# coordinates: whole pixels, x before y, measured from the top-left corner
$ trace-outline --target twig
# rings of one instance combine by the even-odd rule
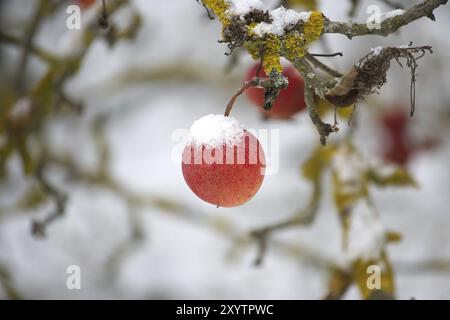
[[[30,52],[37,56],[40,59],[48,64],[53,64],[57,62],[58,58],[49,52],[33,44],[30,44],[30,49],[29,47]],[[3,42],[10,45],[21,46],[21,39],[12,35],[7,34],[0,30],[0,42]]]
[[[196,0],[199,4],[203,6],[207,15],[207,16],[210,20],[214,20],[214,16],[210,11],[208,7],[204,4],[202,0]]]
[[[68,106],[78,114],[81,114],[83,110],[83,104],[80,102],[72,100],[65,92],[61,91],[60,94],[60,102],[65,104]]]
[[[305,58],[299,60],[298,68],[303,73],[306,84],[305,89],[305,100],[311,120],[315,126],[320,136],[320,141],[322,145],[326,145],[326,139],[330,133],[339,131],[337,127],[334,127],[329,124],[322,121],[319,115],[315,106],[314,97],[314,89],[321,85],[320,81],[315,77],[311,77],[308,75],[314,75],[313,71],[311,66]]]
[[[320,54],[308,53],[312,56],[317,57],[328,57],[343,56],[343,53],[341,52],[336,52],[338,53],[328,54]]]
[[[229,116],[234,104],[236,99],[246,90],[251,87],[258,85],[258,80],[256,76],[255,78],[248,81],[244,82],[240,88],[231,98],[228,104],[227,105],[224,115],[224,116],[228,117]]]
[[[317,214],[322,196],[322,176],[318,175],[313,178],[309,178],[312,184],[313,188],[309,201],[309,203],[307,207],[299,213],[288,219],[278,223],[251,231],[250,235],[258,241],[258,253],[255,262],[257,265],[261,264],[267,249],[266,240],[273,232],[288,228],[299,226],[306,226],[312,224]],[[315,161],[311,159],[308,161]]]
[[[9,270],[4,265],[0,264],[0,287],[2,287],[7,297],[7,299],[14,300],[18,300],[22,298],[20,294],[12,282],[12,278]]]
[[[345,35],[350,39],[356,36],[373,35],[377,35],[386,36],[392,33],[418,19],[432,15],[433,11],[440,6],[446,4],[449,0],[426,0],[408,9],[401,15],[390,18],[385,20],[381,23],[380,28],[376,28],[370,29],[366,23],[359,23],[337,22],[326,20],[324,26],[323,33],[336,33]]]
[[[46,228],[55,220],[61,217],[65,212],[67,201],[67,195],[65,194],[50,183],[45,176],[44,171],[44,164],[42,163],[38,169],[36,174],[36,178],[45,192],[54,200],[55,206],[54,210],[43,219],[39,221],[34,219],[32,222],[32,234],[37,237],[41,237],[42,238],[46,236]]]
[[[22,49],[21,56],[19,60],[18,69],[15,76],[15,87],[18,95],[22,94],[24,89],[23,84],[24,77],[28,63],[29,54],[31,49],[34,37],[38,30],[44,16],[45,11],[47,8],[50,2],[46,0],[40,0],[34,13],[30,23],[27,28],[22,42]]]
[[[262,264],[265,255],[267,251],[267,247],[268,237],[275,231],[288,228],[293,227],[300,225],[308,225],[312,222],[316,212],[311,210],[310,212],[306,212],[306,214],[301,214],[299,215],[279,223],[275,224],[259,229],[254,230],[249,233],[257,242],[258,248],[256,257],[254,263],[255,266],[258,266]]]
[[[326,65],[317,59],[316,60],[315,56],[309,53],[307,53],[306,56],[307,60],[311,62],[314,66],[326,72],[332,76],[336,78],[340,78],[343,77],[343,74],[336,70]]]
[[[109,25],[107,9],[106,4],[106,0],[102,0],[102,11],[99,18],[98,23],[100,28],[104,29],[108,29]]]
[[[268,240],[266,236],[264,235],[255,234],[254,236],[257,240],[257,244],[258,248],[257,251],[257,255],[254,262],[254,266],[260,266],[262,263],[267,251],[267,246]]]
[[[301,225],[308,225],[312,223],[314,219],[317,208],[308,207],[305,211],[300,213],[293,217],[282,222],[278,223],[259,229],[257,229],[251,232],[251,235],[258,238],[260,237],[264,237],[270,233],[277,231],[281,229],[284,229]]]
[[[350,17],[354,17],[357,11],[358,7],[360,4],[360,0],[350,0],[351,4],[350,8],[348,12],[348,14]]]

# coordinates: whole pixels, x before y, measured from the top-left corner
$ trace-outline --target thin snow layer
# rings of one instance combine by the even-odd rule
[[[262,22],[255,26],[254,31],[258,36],[262,37],[266,34],[273,34],[281,36],[285,33],[285,29],[293,26],[299,22],[300,20],[306,22],[308,21],[311,15],[311,12],[297,12],[291,9],[287,9],[282,6],[269,12],[273,21],[270,23]]]
[[[359,259],[366,261],[373,259],[378,259],[381,255],[386,239],[386,231],[380,220],[376,211],[368,202],[366,199],[361,199],[355,206],[352,211],[349,225],[347,254],[352,261]]]
[[[380,54],[383,49],[382,45],[377,47],[371,48],[371,50],[372,54],[376,56]],[[411,47],[411,45],[407,44],[403,45],[400,45],[395,47],[395,48],[399,48],[402,49]]]
[[[254,9],[263,10],[263,5],[261,1],[259,0],[228,0],[228,2],[230,6],[228,10],[228,13],[235,15],[244,15],[248,13]]]
[[[387,19],[388,19],[401,15],[405,13],[405,10],[401,9],[396,9],[382,14],[381,16],[381,20],[383,21]]]
[[[338,175],[339,180],[343,183],[343,188],[346,189],[341,191],[351,193],[360,190],[362,181],[361,177],[369,168],[369,164],[365,160],[360,154],[355,152],[347,147],[348,148],[343,148],[338,151],[333,159],[332,164],[332,168],[334,172]]]
[[[224,145],[231,146],[237,145],[241,140],[244,133],[244,128],[235,118],[218,115],[210,114],[199,119],[194,122],[190,129],[188,143],[194,144],[196,146],[203,146],[213,148]]]
[[[10,111],[9,116],[12,119],[17,119],[24,116],[28,115],[31,111],[32,107],[32,103],[31,99],[27,98],[21,98],[21,99],[17,101]]]
[[[372,48],[371,49],[372,53],[374,56],[378,56],[381,52],[383,48],[384,47],[379,46],[378,47]]]

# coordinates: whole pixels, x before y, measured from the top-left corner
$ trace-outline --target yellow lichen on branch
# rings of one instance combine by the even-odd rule
[[[295,30],[289,32],[284,36],[283,43],[284,51],[287,59],[292,60],[298,59],[303,57],[309,44],[316,40],[321,36],[323,29],[324,18],[322,13],[318,11],[312,11],[309,19],[303,26],[302,32]]]
[[[322,13],[323,12],[316,11],[312,11],[309,19],[305,24],[303,28],[303,34],[307,45],[318,39],[321,35],[323,30],[324,24],[324,17]]]
[[[281,43],[278,37],[271,34],[266,36],[264,50],[263,61],[263,67],[266,73],[266,74],[270,74],[272,71],[276,71],[278,73],[282,73],[282,67],[280,61],[280,53]]]
[[[264,71],[268,74],[272,72],[281,73],[282,69],[280,58],[282,55],[291,60],[302,58],[305,54],[307,46],[312,42],[319,38],[322,33],[324,25],[324,17],[322,13],[318,11],[312,11],[308,20],[303,22],[299,21],[299,26],[290,30],[285,29],[285,33],[281,34],[274,32],[255,33],[254,29],[258,26],[258,22],[251,20],[247,21],[241,17],[237,19],[229,12],[230,6],[228,2],[224,0],[202,0],[202,3],[217,16],[222,25],[224,32],[224,42],[229,42],[229,46],[231,50],[243,44],[250,54],[255,60],[262,59]],[[270,26],[269,22],[263,21],[265,24]]]
[[[287,59],[292,61],[296,59],[296,58],[300,59],[301,58],[305,55],[305,39],[303,35],[297,31],[294,31],[289,33],[284,37],[283,46],[285,53]]]
[[[254,60],[261,59],[261,53],[262,55],[262,64],[263,68],[267,75],[271,73],[273,69],[278,73],[282,73],[282,66],[280,61],[281,41],[277,36],[272,34],[268,34],[263,38],[258,38],[254,41],[249,41],[245,43],[245,47]]]
[[[223,27],[224,28],[230,24],[230,17],[228,13],[226,12],[229,8],[229,4],[225,2],[227,1],[221,0],[202,0],[203,4],[213,11],[213,13],[217,16]]]

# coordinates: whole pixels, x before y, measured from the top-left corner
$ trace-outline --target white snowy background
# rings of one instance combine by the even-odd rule
[[[300,174],[300,166],[318,142],[317,134],[306,114],[299,114],[291,121],[263,121],[258,112],[243,96],[237,102],[232,114],[249,128],[280,129],[280,166],[278,174],[266,177],[261,190],[250,202],[238,208],[218,209],[201,201],[189,190],[182,177],[180,164],[173,152],[176,143],[170,138],[175,129],[187,129],[197,119],[209,113],[222,113],[229,98],[239,86],[251,60],[245,53],[231,73],[223,74],[227,61],[226,46],[219,43],[220,27],[218,21],[209,21],[202,7],[194,0],[135,0],[131,6],[143,15],[143,25],[136,40],[122,42],[112,49],[100,40],[91,47],[80,72],[67,86],[68,93],[85,103],[85,112],[80,116],[71,115],[53,122],[47,132],[50,147],[70,153],[87,168],[94,168],[97,158],[88,130],[89,123],[96,115],[114,110],[107,119],[107,137],[112,149],[111,174],[128,188],[136,192],[169,198],[189,208],[191,214],[180,213],[170,214],[157,208],[139,208],[134,212],[144,233],[143,241],[130,250],[113,274],[108,267],[108,259],[130,235],[129,211],[124,201],[113,193],[67,180],[56,170],[51,178],[69,195],[67,214],[49,227],[47,240],[37,240],[30,235],[31,217],[45,215],[51,207],[51,203],[34,212],[2,212],[0,216],[0,261],[12,274],[12,283],[24,298],[129,298],[242,299],[318,299],[327,292],[327,270],[316,260],[323,258],[338,261],[342,255],[339,221],[327,186],[319,214],[313,226],[288,229],[274,234],[271,240],[294,244],[303,250],[292,256],[271,246],[262,266],[254,268],[255,244],[234,252],[231,231],[220,232],[216,221],[232,224],[233,233],[244,234],[249,230],[285,219],[305,206],[311,188]],[[420,184],[420,189],[403,188],[371,189],[384,226],[402,233],[403,241],[389,246],[388,252],[393,262],[398,297],[402,299],[450,299],[450,263],[449,160],[450,70],[448,31],[450,26],[449,6],[436,10],[437,23],[424,19],[413,23],[388,38],[374,36],[357,38],[351,41],[340,35],[326,36],[330,51],[343,51],[345,57],[329,58],[330,63],[344,72],[373,47],[405,44],[432,45],[435,53],[420,60],[417,88],[417,109],[411,130],[415,136],[431,135],[441,137],[437,148],[416,155],[408,166]],[[42,26],[36,42],[50,50],[63,54],[72,51],[79,32],[65,29],[66,15],[62,12]],[[377,158],[380,130],[374,119],[380,111],[360,103],[357,111],[359,122],[358,141],[373,158]],[[394,66],[389,73],[388,83],[375,98],[380,107],[395,100],[409,105],[409,71]],[[19,195],[27,182],[22,175],[18,158],[14,157],[8,164],[10,180],[0,185],[0,200],[3,205]],[[8,2],[9,13],[2,22],[11,32],[31,13],[34,1],[19,0]],[[320,1],[322,11],[332,20],[346,20],[350,1]],[[80,265],[82,273],[82,290],[66,290],[66,267],[73,264]],[[355,20],[365,21],[367,17],[365,10],[369,4],[380,4],[375,1],[364,1]],[[115,18],[118,23],[126,22],[132,9],[124,9]],[[30,67],[37,77],[44,71],[43,66],[34,60]],[[356,288],[352,287],[344,298],[360,298]],[[317,42],[310,51],[324,52],[324,46]],[[14,62],[18,52],[8,48],[6,53]],[[273,1],[263,1],[270,9]],[[0,286],[0,298],[5,297]],[[402,1],[407,5],[414,1]]]

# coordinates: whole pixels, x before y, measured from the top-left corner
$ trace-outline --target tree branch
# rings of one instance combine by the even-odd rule
[[[406,10],[404,14],[387,19],[382,22],[379,28],[370,29],[366,23],[333,22],[327,19],[324,24],[323,33],[334,33],[346,35],[350,39],[356,36],[371,35],[377,35],[386,36],[396,31],[402,27],[414,21],[427,16],[432,16],[434,10],[440,6],[446,4],[449,0],[427,0]]]
[[[40,0],[38,4],[30,22],[26,29],[23,39],[21,42],[22,51],[21,54],[15,79],[15,84],[16,90],[19,95],[23,93],[24,89],[24,85],[23,83],[24,77],[28,63],[30,50],[32,46],[34,38],[43,20],[45,12],[50,2],[44,0]]]
[[[313,55],[309,53],[307,53],[306,56],[307,60],[311,62],[314,66],[329,74],[334,77],[339,78],[343,77],[343,74],[337,71],[326,65],[320,61]]]
[[[44,62],[48,64],[53,64],[57,62],[58,58],[49,52],[33,44],[30,44],[29,51]],[[21,45],[21,39],[15,36],[5,33],[1,30],[0,31],[0,42],[2,42],[10,45],[19,46]]]
[[[46,236],[46,230],[47,226],[51,224],[55,220],[61,217],[65,213],[66,209],[67,200],[68,198],[66,194],[61,191],[48,181],[44,173],[45,165],[46,164],[42,163],[37,171],[36,175],[37,179],[46,194],[47,193],[54,200],[55,206],[54,210],[43,219],[39,221],[34,219],[32,222],[32,234],[37,237],[41,237],[42,238]]]

